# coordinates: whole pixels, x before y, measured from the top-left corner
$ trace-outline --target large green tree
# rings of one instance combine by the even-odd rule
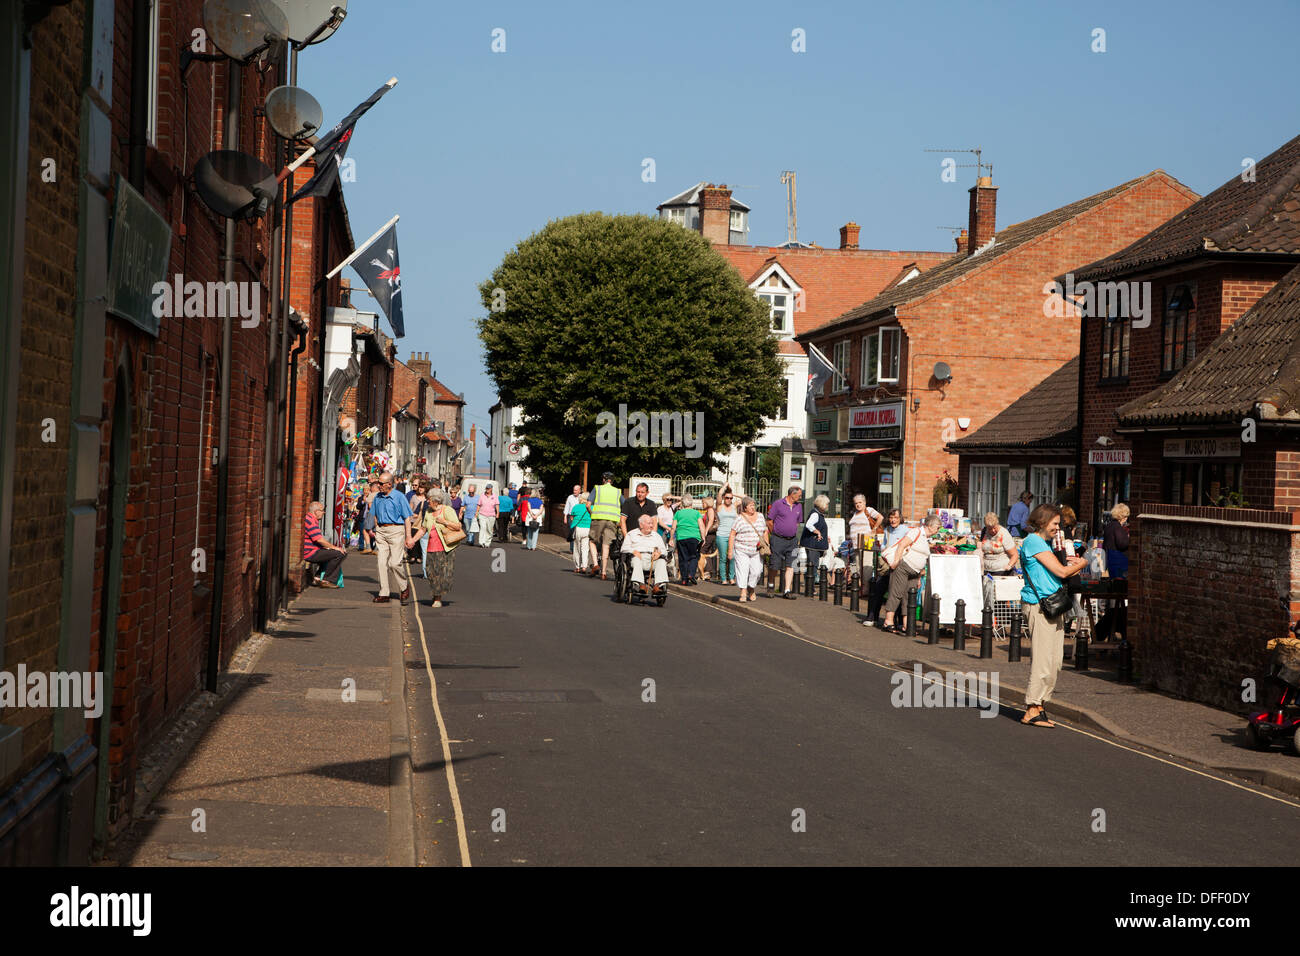
[[[554,221],[509,252],[480,290],[488,314],[478,322],[488,370],[504,403],[521,407],[525,419],[516,434],[530,449],[525,465],[554,490],[573,479],[586,459],[594,476],[613,470],[620,484],[634,472],[700,474],[731,446],[751,441],[785,398],[785,383],[766,304],[757,298],[727,261],[698,234],[676,224],[643,216],[610,216],[591,212]],[[631,412],[665,412],[704,413],[700,457],[686,457],[695,447],[608,447],[608,415],[618,416],[620,403]]]

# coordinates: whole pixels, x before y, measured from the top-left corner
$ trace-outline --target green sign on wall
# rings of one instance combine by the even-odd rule
[[[154,284],[165,280],[170,254],[171,230],[166,221],[120,174],[116,179],[115,198],[111,231],[107,301],[107,311],[131,322],[155,337],[159,334],[159,317],[154,314]]]

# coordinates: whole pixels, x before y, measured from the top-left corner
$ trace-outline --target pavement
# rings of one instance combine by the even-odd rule
[[[1052,715],[1128,744],[1300,797],[1300,758],[1279,746],[1259,752],[1245,746],[1245,717],[1117,680],[1114,657],[1091,656],[1089,670],[1076,670],[1068,658],[1060,673],[1050,709]],[[994,644],[992,660],[979,660],[979,639],[968,637],[963,651],[954,651],[951,630],[945,629],[939,645],[930,645],[920,623],[914,639],[866,627],[865,601],[859,614],[849,611],[847,594],[841,606],[800,595],[795,601],[768,599],[760,588],[758,601],[739,604],[737,587],[705,582],[693,587],[672,586],[673,596],[711,604],[764,623],[788,633],[883,665],[910,670],[918,662],[927,670],[967,672],[996,668],[1000,676],[1000,698],[1007,706],[1023,708],[1031,661],[1028,638],[1023,641],[1021,662],[1008,662],[1008,644]],[[538,547],[568,557],[568,544],[558,535],[541,535]]]
[[[137,820],[111,851],[111,859],[122,866],[267,866],[408,865],[414,862],[408,718],[403,692],[401,605],[371,603],[377,590],[375,557],[351,552],[344,566],[344,589],[308,588],[271,632],[248,642],[257,648],[236,680],[223,674],[223,686],[231,687],[213,719],[205,721],[196,747],[171,760],[175,772],[136,804]]]

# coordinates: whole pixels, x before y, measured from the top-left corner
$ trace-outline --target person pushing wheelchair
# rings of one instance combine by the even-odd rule
[[[621,552],[631,556],[631,581],[643,596],[652,593],[645,581],[645,572],[653,568],[654,595],[665,593],[668,576],[666,559],[667,547],[661,535],[655,531],[656,518],[644,513],[638,520],[638,526],[624,537]]]

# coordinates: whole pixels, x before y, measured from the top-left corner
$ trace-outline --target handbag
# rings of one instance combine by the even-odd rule
[[[455,524],[448,530],[438,530],[445,548],[449,549],[467,539],[467,534],[459,524]]]
[[[1059,587],[1045,598],[1039,593],[1027,568],[1025,576],[1038,600],[1038,606],[1046,618],[1051,619],[1059,616],[1072,606],[1072,599],[1066,587]]]
[[[761,556],[767,557],[771,555],[771,550],[770,546],[762,536],[763,532],[760,531],[754,523],[747,518],[745,519],[755,531],[758,536],[757,544],[758,552]]]

